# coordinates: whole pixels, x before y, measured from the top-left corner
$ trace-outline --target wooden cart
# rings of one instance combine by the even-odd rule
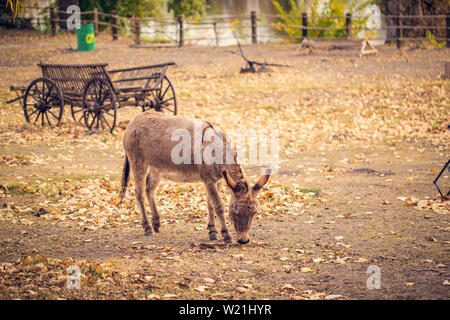
[[[139,107],[144,111],[151,109],[177,114],[177,107],[174,87],[166,75],[167,67],[176,64],[171,62],[162,64],[114,70],[107,70],[107,64],[64,65],[60,64],[37,64],[42,70],[42,77],[34,80],[26,87],[11,86],[11,90],[17,94],[18,97],[7,102],[20,101],[26,121],[51,127],[59,125],[61,121],[65,105],[70,105],[72,117],[76,121],[83,121],[89,130],[93,129],[114,131],[117,118],[117,109],[126,106],[134,106]]]

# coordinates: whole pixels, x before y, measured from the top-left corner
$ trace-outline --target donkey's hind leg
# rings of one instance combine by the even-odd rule
[[[141,224],[144,229],[146,237],[147,236],[152,234],[152,230],[149,225],[144,203],[144,191],[145,183],[144,179],[147,169],[147,165],[142,161],[131,161],[131,166],[133,173],[135,181],[136,198],[138,206],[141,212]]]
[[[156,206],[154,193],[160,181],[160,176],[158,172],[154,170],[150,167],[147,174],[146,181],[146,192],[152,214],[152,225],[155,232],[159,232],[160,224],[160,217]]]

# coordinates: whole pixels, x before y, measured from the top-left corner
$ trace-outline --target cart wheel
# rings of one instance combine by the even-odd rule
[[[27,88],[25,94],[23,107],[25,118],[27,122],[39,123],[43,126],[48,125],[52,127],[59,125],[62,118],[64,107],[64,100],[61,91],[54,81],[46,78],[40,78],[33,80]]]
[[[77,104],[71,104],[70,106],[72,117],[75,122],[81,122],[84,118],[84,112],[85,108],[81,105]]]
[[[152,108],[157,111],[173,113],[173,115],[177,115],[177,108],[175,91],[173,86],[169,79],[165,75],[157,90],[151,91],[145,98],[142,107],[143,112],[144,112]]]
[[[83,98],[83,104],[84,110],[83,114],[85,123],[89,130],[96,129],[107,129],[112,133],[114,129],[116,120],[116,106],[115,95],[109,82],[103,79],[95,78],[88,82],[85,88]]]

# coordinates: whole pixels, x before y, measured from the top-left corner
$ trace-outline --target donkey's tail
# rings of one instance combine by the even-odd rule
[[[121,189],[119,195],[120,200],[120,204],[121,204],[125,196],[126,190],[128,185],[130,172],[130,164],[127,155],[125,155],[125,160],[122,174],[121,183]]]

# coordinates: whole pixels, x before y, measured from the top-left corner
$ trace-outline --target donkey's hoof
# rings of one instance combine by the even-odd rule
[[[151,236],[152,235],[152,231],[151,228],[146,228],[145,231],[145,236]]]
[[[153,228],[155,232],[159,233],[160,225],[160,223],[152,223]]]
[[[231,243],[231,239],[232,240],[230,235],[227,230],[222,230],[221,232],[223,239],[224,242],[228,244],[229,243]]]
[[[209,234],[209,239],[212,241],[217,240],[217,233],[213,233],[215,232]]]
[[[227,237],[226,239],[225,237],[223,241],[227,244],[230,244],[232,241],[231,237]]]

